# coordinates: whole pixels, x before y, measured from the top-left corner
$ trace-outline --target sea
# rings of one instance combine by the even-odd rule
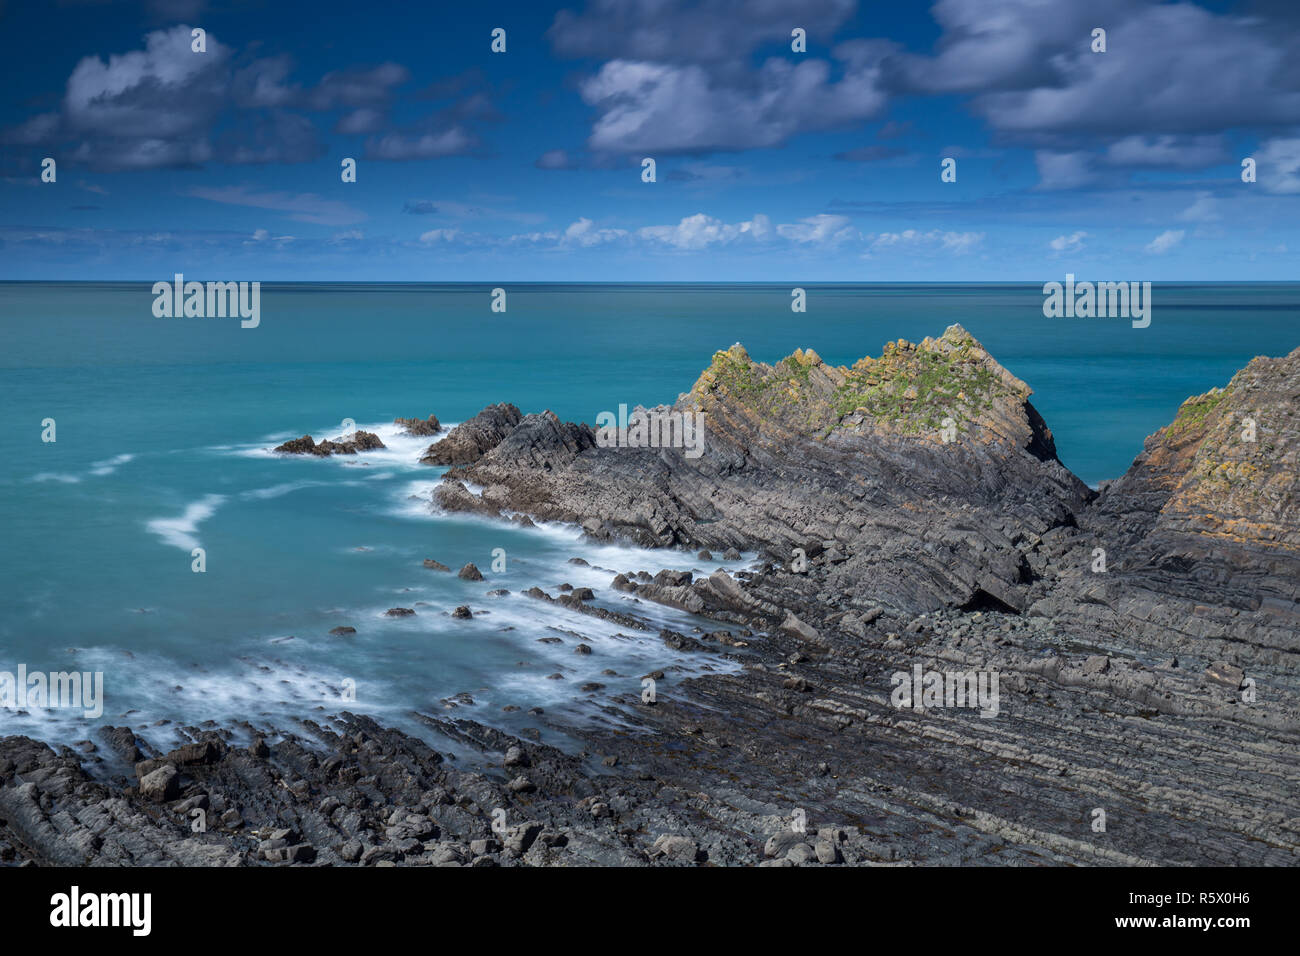
[[[0,282],[0,404],[9,440],[0,470],[0,671],[102,673],[102,714],[69,707],[0,706],[0,732],[70,744],[92,738],[98,725],[130,726],[161,746],[183,725],[240,720],[283,728],[350,710],[426,737],[433,732],[417,715],[474,720],[569,747],[576,726],[627,727],[648,672],[665,671],[656,692],[671,695],[684,678],[742,666],[718,653],[675,653],[653,632],[639,632],[525,597],[527,588],[592,587],[599,606],[622,610],[633,599],[608,587],[617,571],[742,569],[753,561],[591,543],[575,527],[543,523],[534,528],[437,511],[429,497],[443,470],[418,463],[431,439],[403,436],[393,419],[433,415],[452,426],[496,401],[594,424],[601,411],[673,401],[691,386],[716,351],[740,341],[754,359],[773,363],[798,348],[812,348],[827,362],[847,365],[902,337],[915,342],[961,323],[1007,368],[1030,385],[1064,463],[1091,486],[1120,475],[1185,398],[1225,383],[1255,355],[1283,355],[1300,345],[1300,284],[1154,284],[1150,326],[1136,329],[1127,318],[1047,318],[1041,286],[1022,284],[830,284],[805,286],[806,312],[793,312],[790,286],[771,284],[503,284],[504,300],[483,284],[262,284],[258,327],[243,328],[238,318],[156,317],[151,282]],[[381,435],[387,450],[329,459],[276,455],[271,448],[292,437],[337,438],[349,423]],[[678,611],[640,604],[657,626],[683,631],[718,626]],[[423,568],[425,558],[482,570],[480,583]],[[473,619],[450,617],[459,604],[471,607]],[[356,627],[355,636],[330,636],[337,626]]]

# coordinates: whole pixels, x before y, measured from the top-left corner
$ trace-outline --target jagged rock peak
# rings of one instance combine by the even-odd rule
[[[1185,400],[1172,422],[1148,438],[1142,452],[1125,475],[1108,488],[1102,503],[1103,509],[1148,513],[1167,529],[1273,546],[1300,553],[1300,406],[1300,351],[1299,347],[1283,358],[1255,357],[1225,385]]]
[[[967,330],[955,323],[938,338],[927,337],[918,345],[902,339],[886,344],[879,358],[864,357],[849,367],[827,365],[815,350],[802,347],[773,365],[755,362],[740,343],[716,353],[689,393],[702,408],[720,415],[737,414],[777,423],[794,431],[824,439],[837,432],[871,433],[924,438],[939,441],[946,424],[959,435],[977,435],[983,440],[1007,439],[1023,446],[1051,448],[1051,436],[1027,401],[1033,390],[999,364]]]

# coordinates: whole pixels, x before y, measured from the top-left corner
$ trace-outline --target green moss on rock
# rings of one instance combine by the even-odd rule
[[[1180,407],[1176,417],[1167,428],[1168,435],[1172,438],[1177,438],[1204,427],[1209,419],[1223,404],[1229,394],[1230,388],[1215,388],[1204,394],[1187,399]]]

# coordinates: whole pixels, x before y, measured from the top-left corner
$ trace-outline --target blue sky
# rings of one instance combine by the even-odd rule
[[[571,4],[354,2],[0,0],[0,46],[8,78],[0,94],[0,279],[159,279],[180,272],[199,279],[458,281],[1047,281],[1064,277],[1148,280],[1275,280],[1296,278],[1300,164],[1300,6],[1282,2],[1189,4],[1114,0],[943,0],[939,3],[870,4],[844,0],[583,0]],[[357,183],[341,182],[342,158],[357,159]],[[943,158],[956,159],[957,182],[940,181]],[[40,182],[43,158],[57,161],[56,182]],[[1242,183],[1242,158],[1256,160],[1257,182]],[[493,28],[506,30],[506,52],[491,52]],[[655,159],[657,182],[642,182],[643,158]],[[206,53],[192,51],[192,29],[206,30]],[[791,50],[793,28],[806,31],[807,52]],[[1106,52],[1091,50],[1096,27],[1106,30]]]

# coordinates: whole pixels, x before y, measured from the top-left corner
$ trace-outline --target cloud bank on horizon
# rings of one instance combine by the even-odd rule
[[[1300,7],[1278,0],[1205,5],[1134,0],[950,0],[884,9],[850,0],[595,0],[565,4],[316,3],[311,13],[268,1],[64,0],[58,4],[0,5],[0,42],[11,79],[0,102],[0,278],[103,279],[213,274],[270,280],[697,281],[1044,281],[1068,272],[1111,278],[1260,280],[1292,278],[1299,249],[1291,233],[1300,186]],[[346,159],[355,160],[355,183],[340,174]]]

